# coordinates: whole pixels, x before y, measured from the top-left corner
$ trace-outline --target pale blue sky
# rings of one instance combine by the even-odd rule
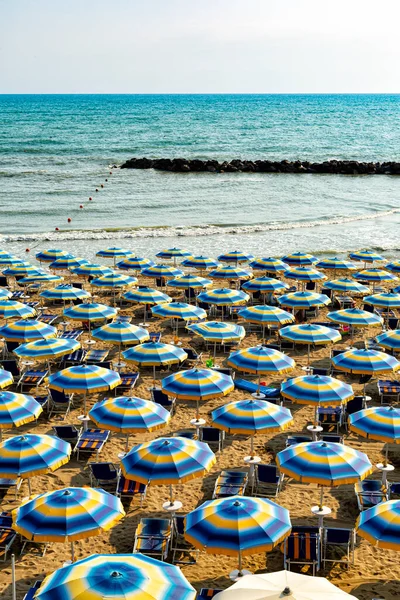
[[[398,0],[387,0],[383,3],[365,0],[226,0],[0,0],[0,93],[209,93],[400,92],[399,66],[400,62],[399,24],[400,6]]]

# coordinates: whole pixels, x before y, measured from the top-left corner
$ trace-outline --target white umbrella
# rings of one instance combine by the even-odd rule
[[[284,570],[273,573],[267,573],[255,575],[246,575],[241,578],[229,588],[215,595],[213,600],[282,600],[286,599],[291,600],[356,600],[355,596],[348,594],[329,582],[326,578],[308,576]]]

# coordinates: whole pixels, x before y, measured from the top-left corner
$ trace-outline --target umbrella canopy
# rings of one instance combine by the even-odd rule
[[[400,409],[393,406],[380,406],[376,407],[370,407],[359,411],[349,416],[349,429],[358,434],[369,439],[379,440],[390,443],[400,443]]]
[[[126,515],[119,498],[101,489],[70,487],[39,494],[24,500],[19,507],[13,510],[13,529],[28,539],[37,542],[71,542],[102,534],[110,529]]]
[[[93,365],[79,365],[67,368],[54,374],[49,377],[49,388],[57,390],[80,394],[90,392],[94,393],[98,392],[111,390],[121,383],[121,379],[118,373],[109,369]]]
[[[242,496],[231,496],[205,502],[186,516],[185,521],[185,538],[197,548],[204,549],[207,553],[229,555],[233,556],[253,554],[270,551],[281,542],[290,534],[291,526],[289,511],[268,499]]]
[[[32,317],[36,315],[35,309],[31,307],[17,301],[7,300],[0,300],[0,317],[6,320],[14,318],[23,319]]]
[[[272,307],[267,305],[259,305],[244,308],[238,312],[238,315],[246,321],[251,323],[270,324],[284,324],[292,322],[296,319],[293,314],[276,307]]]
[[[71,450],[71,444],[52,436],[46,435],[23,434],[9,438],[0,443],[0,478],[29,478],[33,476],[47,473],[55,470],[69,461]]]
[[[89,292],[79,288],[76,288],[70,285],[64,284],[65,285],[60,285],[54,288],[48,289],[40,293],[40,296],[47,299],[71,300],[87,298],[91,296]]]
[[[160,438],[137,445],[121,459],[121,468],[123,475],[127,478],[147,484],[159,485],[183,483],[202,476],[209,471],[216,461],[215,455],[205,443],[187,438],[178,437]]]
[[[273,372],[278,373],[285,373],[289,372],[294,368],[295,364],[294,360],[288,356],[274,349],[263,346],[257,346],[236,351],[230,354],[227,364],[237,370],[260,375]]]
[[[154,261],[143,257],[133,256],[128,256],[130,257],[123,260],[117,263],[117,267],[120,269],[129,270],[133,270],[138,271],[143,269],[155,265]]]
[[[324,259],[320,261],[315,265],[317,269],[334,270],[353,270],[357,269],[357,265],[349,261],[335,257],[328,259]]]
[[[182,289],[196,289],[208,287],[212,284],[212,280],[190,274],[179,277],[168,282],[168,286],[177,288]]]
[[[135,397],[129,397],[124,396],[120,397],[107,398],[96,403],[89,412],[90,419],[100,428],[127,434],[131,433],[150,432],[164,427],[170,421],[170,412],[160,405],[154,402]]]
[[[393,550],[400,550],[400,500],[391,500],[393,501],[383,502],[360,513],[356,523],[356,530],[358,535],[367,540],[376,547]]]
[[[283,257],[282,256],[282,261],[287,264],[291,266],[307,266],[312,265],[317,262],[317,258],[310,254],[305,253],[301,252],[296,252]]]
[[[281,384],[281,395],[299,404],[316,405],[324,404],[330,406],[339,405],[348,401],[354,397],[354,393],[351,386],[337,379],[328,376],[312,375],[307,375],[289,379]]]
[[[249,292],[258,291],[262,293],[275,292],[283,289],[287,289],[289,286],[285,283],[277,279],[264,276],[248,281],[243,284],[242,288]]]
[[[133,345],[148,341],[150,337],[147,330],[132,324],[115,322],[116,323],[109,323],[92,331],[92,337],[95,339],[114,344],[125,345]]]
[[[134,347],[124,351],[122,354],[125,360],[139,366],[160,366],[164,365],[177,364],[183,361],[187,358],[187,354],[183,349],[178,346],[156,342],[149,342]]]
[[[400,273],[400,263],[399,261],[395,261],[385,265],[385,269],[395,273]]]
[[[279,330],[279,334],[282,338],[291,340],[296,343],[305,344],[313,344],[318,345],[337,342],[341,340],[341,336],[338,331],[324,326],[312,324],[298,324],[294,325],[290,325]]]
[[[44,273],[37,268],[33,267],[29,262],[25,264],[21,264],[13,266],[3,270],[3,274],[8,277],[11,276],[16,276],[20,275],[22,276],[33,275],[39,275]]]
[[[253,435],[264,432],[283,431],[294,421],[290,410],[267,401],[252,398],[228,403],[216,409],[211,413],[213,425],[217,428],[234,434]]]
[[[161,264],[151,266],[141,270],[142,275],[147,277],[158,278],[172,279],[183,275],[183,271],[174,267]]]
[[[386,331],[377,336],[376,339],[377,343],[384,348],[392,350],[396,352],[400,350],[400,329],[395,329],[397,330],[392,330]]]
[[[324,285],[325,288],[341,292],[345,292],[348,294],[356,293],[359,294],[367,294],[371,291],[367,286],[363,285],[356,281],[352,279],[346,278],[338,279],[326,282]]]
[[[93,263],[86,263],[72,269],[71,268],[72,273],[76,275],[88,277],[90,276],[95,277],[100,277],[100,276],[112,273],[111,269],[102,265]]]
[[[10,255],[1,255],[0,258],[0,266],[16,265],[20,264],[23,262],[20,258]]]
[[[317,441],[296,444],[285,449],[277,454],[276,461],[280,471],[298,481],[305,483],[314,483],[324,486],[335,486],[354,483],[367,477],[372,471],[372,466],[366,454],[339,443]]]
[[[164,319],[181,319],[185,320],[200,319],[205,319],[207,315],[205,310],[196,306],[180,302],[169,302],[171,303],[159,304],[151,308],[153,316]]]
[[[218,260],[223,262],[244,263],[249,262],[254,259],[254,256],[243,252],[238,250],[235,250],[218,256]]]
[[[26,342],[40,339],[56,337],[57,333],[57,329],[40,321],[25,319],[27,320],[15,321],[0,327],[0,336],[9,341]]]
[[[234,388],[233,380],[230,376],[211,369],[200,369],[194,368],[169,375],[162,380],[162,388],[165,393],[180,399],[195,400],[205,400],[222,397],[231,392]]]
[[[327,279],[326,275],[311,267],[305,266],[301,266],[297,267],[293,267],[286,271],[284,275],[286,279],[292,279],[300,281],[317,281]]]
[[[32,283],[44,284],[49,283],[54,284],[63,281],[64,278],[58,275],[54,275],[46,273],[37,272],[36,274],[29,275],[24,277],[19,280],[19,284],[23,284],[24,285]]]
[[[116,309],[106,305],[97,303],[81,303],[81,304],[69,307],[64,309],[63,313],[66,317],[75,320],[86,321],[93,321],[114,318],[117,313]]]
[[[191,257],[184,260],[181,264],[186,267],[193,268],[200,270],[204,270],[213,269],[219,266],[218,261],[208,257],[202,256],[194,256],[196,257]]]
[[[288,307],[295,309],[306,309],[319,306],[328,305],[331,301],[329,297],[325,295],[307,291],[303,291],[301,292],[297,292],[289,293],[277,298],[278,303],[283,306]]]
[[[221,266],[216,269],[210,271],[208,275],[214,279],[248,279],[252,277],[252,275],[249,271],[233,265],[227,266]]]
[[[198,301],[219,306],[226,306],[246,303],[249,299],[249,295],[239,290],[235,290],[227,288],[217,288],[219,289],[209,290],[202,292],[198,295]]]
[[[138,282],[137,277],[130,277],[122,274],[116,273],[109,273],[91,281],[91,285],[96,287],[100,287],[106,289],[110,289],[120,287],[132,286]]]
[[[66,355],[72,353],[80,348],[80,344],[77,340],[73,340],[60,338],[52,338],[50,339],[43,339],[37,340],[23,344],[14,350],[14,354],[21,358],[28,358],[37,360],[44,359],[48,359],[48,360]]]
[[[102,249],[97,252],[96,251],[96,256],[115,259],[121,257],[125,257],[133,255],[133,252],[130,250],[118,247],[111,247],[106,249]]]
[[[171,249],[166,249],[159,252],[156,255],[157,258],[166,259],[172,259],[184,257],[191,257],[192,255],[191,253],[186,250],[179,248],[169,248]]]
[[[373,251],[369,250],[360,250],[360,251],[349,253],[349,257],[353,260],[359,261],[367,263],[372,263],[376,261],[380,261],[384,260],[382,256]]]
[[[327,318],[332,321],[338,323],[350,325],[353,327],[358,327],[377,326],[382,325],[383,321],[382,317],[374,313],[356,308],[351,308],[349,309],[344,309],[328,313]]]
[[[134,302],[142,304],[160,304],[165,303],[171,301],[170,296],[150,287],[141,287],[129,291],[123,294],[124,299],[130,302]]]
[[[398,277],[387,271],[382,269],[374,268],[369,268],[371,269],[366,269],[362,271],[355,274],[354,277],[361,280],[374,282],[394,281],[398,279]]]
[[[0,299],[2,300],[6,300],[6,299],[11,297],[12,296],[12,292],[6,289],[2,288],[0,288]]]
[[[190,325],[188,326],[188,330],[200,336],[205,340],[209,341],[220,342],[241,341],[245,336],[245,331],[244,327],[228,323],[213,321],[206,322]]]
[[[139,553],[133,554],[103,554],[93,555],[70,565],[61,568],[45,578],[36,595],[37,600],[59,600],[63,598],[70,600],[80,600],[84,597],[94,600],[137,600],[141,599],[152,600],[195,600],[196,592],[186,579],[178,567],[152,558]]]
[[[214,600],[283,600],[286,596],[290,600],[356,600],[356,597],[346,593],[334,585],[325,578],[305,575],[286,570],[278,572],[243,576],[230,587],[214,596]]]
[[[70,256],[63,257],[56,260],[49,265],[49,268],[55,270],[69,270],[80,266],[84,264],[88,264],[90,262],[83,258],[76,257],[72,255],[68,255]]]
[[[393,357],[385,353],[371,350],[357,349],[353,349],[342,353],[332,358],[332,363],[337,370],[358,374],[363,374],[370,375],[394,372],[400,369],[400,362]]]
[[[36,259],[41,262],[46,262],[51,263],[60,258],[66,257],[70,254],[69,253],[60,249],[47,249],[49,250],[44,250],[37,253],[36,255]]]
[[[270,257],[263,258],[257,258],[249,263],[249,266],[256,270],[260,270],[264,271],[268,273],[283,273],[289,268],[288,264],[284,263],[282,260]]]
[[[400,293],[380,293],[364,297],[364,302],[371,305],[384,308],[395,308],[400,307]]]
[[[6,429],[13,426],[18,427],[33,421],[38,418],[42,411],[42,407],[32,396],[28,395],[10,392],[0,392],[0,429]]]
[[[2,389],[10,385],[14,382],[13,376],[10,372],[0,368],[0,389]]]

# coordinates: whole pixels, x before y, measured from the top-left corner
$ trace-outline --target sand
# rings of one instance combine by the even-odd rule
[[[328,563],[327,568],[318,573],[361,600],[370,600],[375,597],[390,600],[400,597],[400,569],[397,552],[377,549],[364,540],[357,538],[354,567]],[[166,516],[161,507],[170,492],[167,486],[149,486],[144,505],[140,509],[138,499],[125,503],[126,517],[110,531],[102,535],[74,543],[77,560],[95,553],[130,553],[133,549],[135,530],[140,518],[146,516]],[[242,458],[249,453],[250,441],[244,436],[227,436],[223,451],[217,455],[217,462],[207,477],[174,487],[174,495],[184,503],[182,511],[188,512],[210,498],[218,472],[226,468],[245,468]],[[33,548],[20,557],[21,540],[12,547],[16,556],[17,596],[20,600],[34,581],[62,566],[63,561],[70,558],[69,544],[49,544],[45,557],[41,557]],[[235,557],[215,556],[200,552],[196,564],[182,566],[182,571],[197,590],[203,587],[227,588],[231,583],[227,574],[238,566]],[[309,508],[318,502],[319,491],[316,485],[300,484],[288,479],[276,502],[290,510],[292,523],[315,525],[316,521]],[[90,484],[88,462],[95,460],[95,454],[89,458],[84,453],[78,463],[74,454],[69,463],[53,473],[32,478],[32,493],[38,493],[67,486],[82,486]],[[294,423],[286,432],[256,436],[254,449],[264,462],[273,462],[277,452],[283,449],[288,431],[301,433],[313,418],[313,408],[285,402],[294,414]],[[325,520],[327,525],[353,527],[359,512],[353,486],[349,485],[325,491],[324,503],[332,508],[332,515]],[[152,433],[131,436],[130,445],[157,437],[171,435],[190,428],[190,421],[195,415],[195,402],[178,401],[176,411],[168,427]],[[82,414],[82,403],[80,401],[64,421],[54,414],[51,420],[42,415],[37,422],[6,432],[6,436],[24,432],[52,433],[52,426],[57,423],[78,424],[77,416]],[[283,555],[277,547],[273,552],[244,558],[243,567],[255,573],[283,569]],[[369,441],[349,433],[345,438],[345,444],[366,452],[374,465],[382,460],[384,446],[382,442]],[[99,460],[119,462],[117,454],[125,449],[125,438],[113,433]],[[11,568],[9,559],[0,566],[0,595],[5,600],[11,599]],[[201,403],[201,416],[209,420],[210,411],[226,402],[246,398],[246,393],[234,390],[227,398]],[[151,370],[141,370],[141,374],[133,395],[148,399],[153,379]],[[201,339],[190,335],[182,329],[179,336],[183,343],[203,352],[202,363],[209,357]],[[307,362],[306,347],[299,346],[287,353],[297,361],[294,375],[305,375],[301,368]],[[27,486],[24,482],[16,502],[12,490],[1,499],[1,510],[12,510],[27,493]],[[312,364],[325,368],[329,365],[330,348],[321,346],[312,352]],[[152,318],[150,331],[162,331],[162,342],[173,341],[174,336],[168,323]],[[133,323],[137,324],[143,320],[143,308],[139,306],[119,313],[133,315]],[[372,379],[367,386],[367,392],[372,398],[371,406],[379,403],[376,380]],[[359,331],[356,345],[363,346],[363,340],[381,331],[370,328]],[[240,347],[248,347],[260,343],[260,337],[253,333],[246,336]],[[400,454],[395,446],[390,446],[389,460],[398,467],[400,461]],[[343,375],[342,379],[353,384],[356,393],[362,390],[357,378]],[[268,383],[280,383],[285,377],[262,378]],[[349,338],[345,335],[336,348],[347,347]],[[89,407],[103,395],[89,396]],[[227,355],[218,353],[217,363],[222,365]],[[162,379],[169,371],[157,370],[157,378]],[[400,479],[398,468],[391,477],[391,481]],[[323,309],[317,320],[323,320],[327,310]],[[61,309],[49,307],[51,311],[60,313]],[[376,469],[371,478],[380,478]],[[95,300],[101,302],[103,297],[99,296]],[[311,572],[306,566],[302,572]],[[98,342],[96,347],[105,346]]]

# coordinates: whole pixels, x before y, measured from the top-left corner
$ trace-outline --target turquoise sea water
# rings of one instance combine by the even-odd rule
[[[242,158],[301,159],[322,160],[333,158],[364,160],[400,160],[400,95],[145,95],[141,96],[121,95],[4,96],[0,97],[0,244],[16,251],[27,247],[55,245],[74,249],[74,253],[88,254],[105,245],[116,243],[149,255],[161,247],[178,245],[212,254],[228,249],[240,248],[266,255],[279,254],[297,249],[334,254],[365,246],[380,248],[390,257],[400,251],[398,236],[400,220],[400,178],[383,176],[343,176],[267,174],[176,174],[151,171],[110,170],[110,165],[119,164],[133,156],[178,156],[221,159]]]

